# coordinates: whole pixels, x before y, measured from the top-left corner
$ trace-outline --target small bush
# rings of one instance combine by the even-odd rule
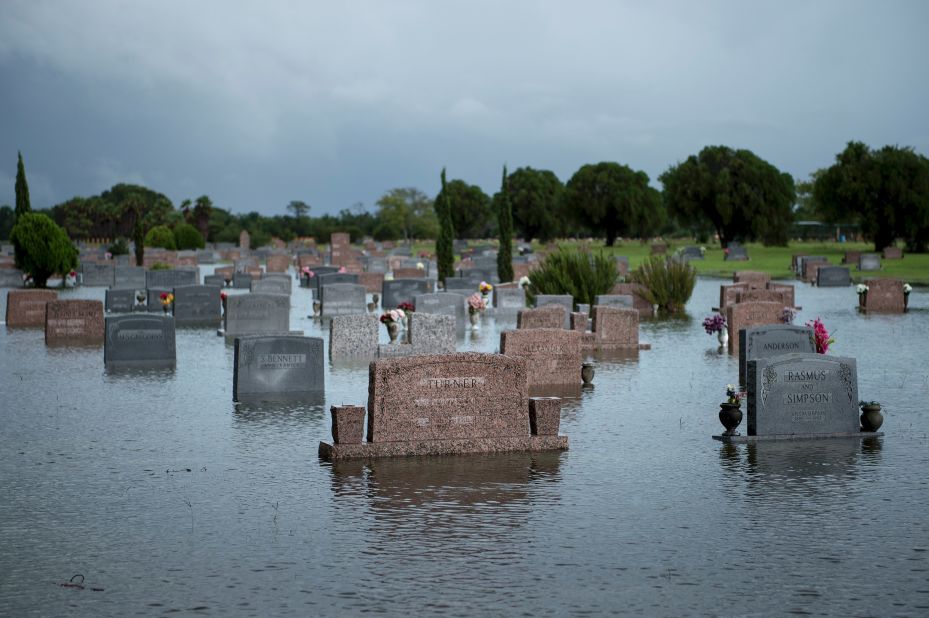
[[[149,269],[155,271],[162,270],[172,270],[174,266],[161,262],[155,262]]]
[[[176,226],[174,230],[174,235],[176,246],[178,250],[184,250],[201,249],[205,247],[205,242],[201,233],[192,225],[185,223],[181,223]]]
[[[28,212],[17,216],[17,221],[11,231],[10,239],[14,246],[16,267],[31,275],[36,287],[45,287],[48,279],[56,273],[64,274],[76,268],[78,252],[64,230],[45,214]]]
[[[617,273],[615,261],[612,257],[601,252],[595,254],[571,249],[560,249],[545,258],[540,267],[530,273],[529,278],[531,282],[527,293],[530,303],[534,303],[536,294],[570,294],[577,304],[593,304],[596,295],[608,294],[617,281]]]
[[[682,311],[693,292],[696,279],[696,270],[685,262],[681,262],[660,256],[652,256],[631,274],[632,281],[644,285],[646,289],[642,294],[649,302],[670,313],[676,313]]]
[[[110,254],[114,256],[121,255],[129,255],[129,246],[127,240],[124,238],[120,237],[113,243],[107,249]]]
[[[144,241],[144,245],[148,247],[161,248],[169,250],[176,250],[176,245],[174,235],[169,227],[162,225],[152,227],[145,236]]]

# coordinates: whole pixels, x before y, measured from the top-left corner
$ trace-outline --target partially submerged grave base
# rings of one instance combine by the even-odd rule
[[[846,438],[855,438],[859,439],[884,436],[884,432],[868,432],[861,431],[857,432],[840,432],[824,434],[785,434],[763,435],[738,435],[734,436],[722,435],[713,435],[712,438],[721,442],[735,444],[761,442],[778,441],[817,440],[823,439]]]
[[[413,442],[341,444],[331,445],[325,442],[319,443],[319,457],[326,461],[350,459],[364,459],[388,457],[405,457],[438,455],[487,454],[509,452],[536,452],[568,449],[568,436],[526,436],[509,438],[486,438],[443,440],[425,440]]]
[[[325,460],[434,455],[447,455],[471,453],[532,452],[568,449],[568,438],[559,434],[561,400],[557,398],[529,398],[528,393],[528,372],[526,359],[501,355],[469,352],[382,359],[372,362],[369,369],[369,395],[367,409],[367,442],[362,442],[365,408],[347,405],[331,407],[334,444],[320,443],[319,456]]]

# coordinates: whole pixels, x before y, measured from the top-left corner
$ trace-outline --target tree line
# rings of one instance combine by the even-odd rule
[[[878,250],[902,238],[910,251],[926,251],[929,240],[929,160],[909,148],[888,145],[876,151],[859,142],[850,142],[831,167],[813,172],[809,181],[798,182],[749,150],[712,145],[671,166],[657,178],[664,190],[654,189],[647,174],[615,161],[584,165],[564,183],[552,171],[521,167],[505,174],[500,190],[492,195],[462,179],[444,180],[435,199],[417,188],[393,188],[379,198],[373,212],[359,204],[333,215],[312,216],[309,203],[297,199],[283,206],[283,214],[269,216],[254,212],[236,214],[215,205],[207,195],[185,200],[176,208],[166,196],[142,185],[118,184],[96,196],[74,197],[45,211],[73,239],[125,237],[143,240],[153,227],[186,225],[195,228],[206,242],[237,242],[241,230],[248,230],[256,247],[267,243],[272,236],[285,240],[310,236],[326,240],[333,231],[349,232],[354,241],[367,236],[380,240],[438,239],[443,232],[440,213],[448,203],[449,229],[454,238],[488,238],[501,235],[501,225],[510,226],[514,236],[547,242],[560,237],[587,236],[603,238],[608,246],[621,237],[692,236],[704,243],[715,235],[722,246],[732,241],[757,241],[769,245],[785,245],[795,217],[856,224]],[[0,207],[0,238],[9,236],[15,217],[13,208]],[[20,158],[17,175],[17,209],[20,201]],[[508,204],[509,218],[501,217],[502,201]]]

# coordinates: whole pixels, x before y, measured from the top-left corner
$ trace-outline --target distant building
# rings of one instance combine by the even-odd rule
[[[790,236],[793,240],[801,240],[839,241],[843,239],[849,241],[861,239],[860,225],[850,223],[825,223],[817,221],[795,221],[791,227]]]

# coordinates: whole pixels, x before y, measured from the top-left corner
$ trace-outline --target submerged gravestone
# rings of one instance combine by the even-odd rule
[[[383,284],[382,293],[381,306],[386,310],[393,309],[403,302],[413,304],[415,296],[421,294],[433,293],[434,283],[432,279],[415,278],[417,279],[403,279],[385,280]]]
[[[329,354],[331,359],[350,358],[373,358],[377,355],[378,345],[378,332],[380,325],[378,318],[372,314],[364,314],[362,315],[338,315],[333,317],[330,322],[329,341]]]
[[[746,379],[747,361],[793,353],[816,353],[816,348],[814,335],[811,327],[788,324],[769,324],[740,329],[738,333],[739,340],[739,385],[746,385]]]
[[[729,346],[728,352],[735,355],[739,353],[739,337],[735,335],[742,329],[754,326],[781,323],[784,306],[783,302],[755,301],[750,301],[729,305],[726,309],[726,324],[729,330],[733,334],[728,341]]]
[[[816,276],[816,285],[819,287],[848,287],[851,283],[851,278],[849,268],[840,266],[822,266],[817,269]]]
[[[323,318],[338,315],[366,314],[366,291],[364,286],[352,283],[325,283],[320,287],[321,313]]]
[[[169,316],[143,315],[122,315],[105,317],[104,361],[107,369],[117,368],[154,367],[174,367],[176,363],[175,330],[175,323],[173,318]]]
[[[594,305],[597,306],[603,306],[629,308],[634,308],[634,303],[632,295],[608,294],[610,295],[596,295]]]
[[[234,346],[233,401],[253,400],[307,398],[322,399],[324,394],[324,371],[323,340],[319,338],[296,336],[247,336],[235,338]]]
[[[222,313],[222,307],[220,295],[221,291],[219,287],[206,285],[193,285],[174,288],[173,314],[178,326],[210,326],[215,327],[220,324]]]
[[[195,269],[172,269],[168,270],[152,270],[146,271],[146,288],[152,289],[153,288],[169,290],[179,286],[194,285],[198,285],[198,271]]]
[[[251,290],[251,286],[253,278],[250,273],[236,271],[233,275],[233,282],[232,287],[236,289],[244,289]]]
[[[535,308],[542,308],[546,306],[555,305],[564,307],[565,313],[563,328],[567,329],[570,327],[569,320],[569,316],[574,310],[574,300],[572,296],[568,294],[559,295],[541,294],[537,294],[535,300]]]
[[[498,309],[507,310],[520,310],[526,308],[526,299],[524,287],[513,287],[505,288],[497,286],[494,291],[494,307]]]
[[[5,321],[8,327],[45,327],[46,307],[48,302],[56,300],[58,296],[56,292],[51,290],[10,290],[7,294]]]
[[[446,277],[444,284],[444,291],[458,293],[466,295],[466,296],[478,291],[481,279],[454,277]]]
[[[83,262],[81,265],[81,284],[90,287],[109,287],[114,285],[115,281],[115,266],[112,262],[106,263]]]
[[[109,289],[105,291],[105,311],[109,313],[130,313],[136,311],[145,311],[147,308],[147,298],[145,290],[127,289]]]
[[[858,267],[859,271],[877,271],[881,269],[881,255],[876,253],[868,253],[866,254],[860,254],[858,262]]]
[[[224,276],[220,274],[213,274],[204,276],[204,285],[208,285],[216,287],[222,288],[226,286],[226,280]]]
[[[98,344],[103,341],[104,333],[104,312],[103,303],[98,300],[56,300],[48,302],[46,306],[45,337],[46,345]]]
[[[438,292],[436,293],[416,295],[414,301],[415,313],[437,314],[454,316],[456,322],[456,328],[463,331],[468,321],[467,298],[461,294],[449,292]]]
[[[579,386],[581,382],[581,368],[582,364],[581,341],[582,334],[577,331],[561,329],[520,329],[500,333],[500,350],[503,355],[525,358],[527,362],[528,384],[530,388],[554,386]]]
[[[226,337],[254,334],[282,334],[290,331],[290,298],[282,295],[250,294],[232,295],[227,297],[224,318],[224,328]]]
[[[260,279],[251,281],[250,290],[253,293],[257,293],[280,294],[290,296],[292,291],[292,283],[289,278],[273,277],[264,276]]]
[[[747,382],[748,400],[747,431],[749,436],[787,436],[808,437],[838,435],[858,435],[860,431],[856,359],[816,354],[790,354],[763,359],[750,360],[747,364]]]
[[[19,288],[23,287],[23,272],[17,269],[7,268],[0,268],[0,288]]]
[[[317,298],[321,298],[321,287],[325,285],[338,284],[359,284],[359,274],[343,272],[334,272],[332,273],[318,274],[313,280],[313,284]]]

